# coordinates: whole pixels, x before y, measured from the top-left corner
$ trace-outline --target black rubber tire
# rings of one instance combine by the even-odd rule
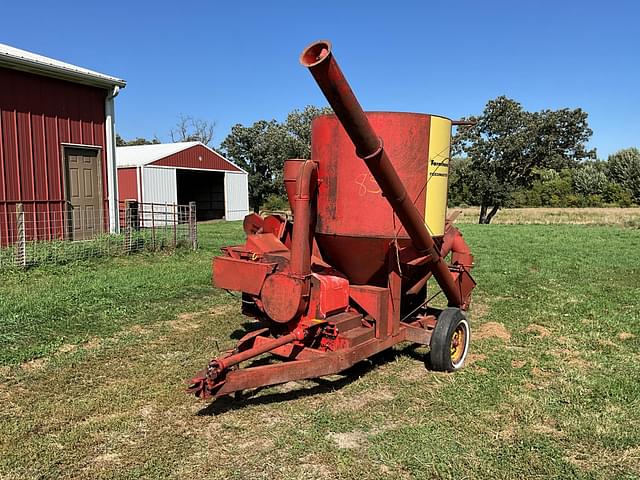
[[[450,307],[442,311],[439,316],[430,341],[430,350],[427,360],[427,366],[430,370],[439,371],[450,372],[458,370],[463,367],[464,362],[468,354],[471,337],[470,328],[465,313],[458,308]],[[465,332],[463,350],[461,357],[454,363],[452,358],[451,347],[452,339],[454,334],[459,328]]]

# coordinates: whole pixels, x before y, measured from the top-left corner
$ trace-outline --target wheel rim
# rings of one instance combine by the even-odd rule
[[[450,350],[451,360],[453,368],[457,368],[461,366],[465,359],[468,348],[468,341],[469,337],[468,332],[468,328],[466,322],[462,321],[456,327],[451,337]]]

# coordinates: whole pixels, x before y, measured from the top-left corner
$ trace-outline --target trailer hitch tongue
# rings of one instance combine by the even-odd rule
[[[215,395],[224,385],[227,373],[234,367],[245,361],[271,351],[276,348],[295,341],[302,341],[310,332],[310,328],[299,328],[290,333],[273,339],[258,346],[239,352],[234,351],[218,358],[215,358],[210,361],[206,369],[201,371],[198,375],[190,380],[187,392],[195,394],[197,398],[207,399]],[[312,327],[317,327],[321,324],[316,324]]]
[[[205,370],[200,371],[198,375],[189,380],[189,385],[186,392],[194,394],[197,397],[203,399],[207,399],[213,396],[215,393],[224,382],[223,372],[225,371],[217,360],[213,358]]]

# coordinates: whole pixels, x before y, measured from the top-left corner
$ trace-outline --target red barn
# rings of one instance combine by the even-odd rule
[[[0,245],[8,245],[16,241],[15,209],[17,204],[23,204],[27,240],[84,239],[105,231],[117,232],[118,225],[117,183],[115,157],[114,98],[126,84],[123,80],[5,45],[0,44]]]
[[[120,200],[136,200],[145,204],[155,204],[162,212],[163,204],[176,204],[185,205],[191,202],[196,202],[196,215],[198,221],[215,219],[240,220],[249,213],[248,192],[248,173],[214,150],[199,142],[180,142],[178,143],[117,147],[118,184]]]

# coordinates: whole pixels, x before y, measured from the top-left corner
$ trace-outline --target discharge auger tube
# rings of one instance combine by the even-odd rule
[[[424,223],[424,219],[410,199],[402,182],[383,148],[383,143],[371,126],[351,88],[341,71],[331,51],[330,41],[318,41],[307,47],[300,56],[300,63],[308,68],[356,148],[356,153],[365,163],[401,223],[418,251],[431,257],[433,275],[447,298],[450,306],[461,307],[463,302],[459,286],[455,283],[447,265],[441,257]]]

